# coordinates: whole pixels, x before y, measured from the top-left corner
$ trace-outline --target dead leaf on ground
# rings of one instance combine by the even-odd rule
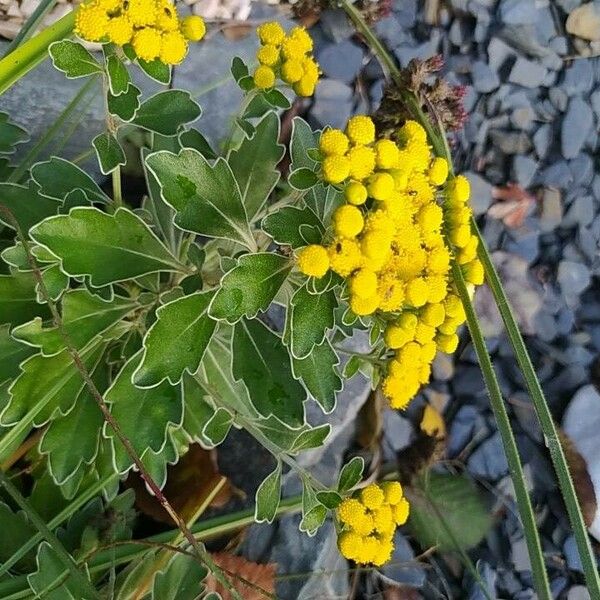
[[[492,190],[492,197],[498,201],[488,209],[488,215],[494,218],[502,220],[507,227],[512,228],[517,228],[522,226],[531,208],[536,202],[534,197],[518,184],[511,183],[503,187],[494,187]]]
[[[594,520],[597,508],[597,502],[592,481],[587,469],[586,463],[583,457],[576,449],[570,438],[561,430],[559,430],[559,437],[564,449],[567,461],[573,480],[578,499],[581,507],[585,523],[589,528]]]
[[[421,600],[423,597],[417,589],[407,586],[403,586],[393,587],[389,586],[384,591],[384,600]]]
[[[223,570],[237,592],[246,600],[264,600],[267,595],[273,595],[275,591],[275,578],[277,566],[275,563],[261,564],[251,562],[242,557],[223,552],[212,554],[213,561]],[[232,600],[232,595],[210,574],[205,582],[206,592],[216,592],[220,594],[223,600]]]
[[[221,30],[224,37],[229,41],[237,41],[245,38],[256,28],[250,24],[242,23],[237,23],[235,24],[226,24],[222,26]]]
[[[191,518],[212,492],[222,477],[218,471],[215,451],[208,451],[196,444],[191,446],[187,453],[182,457],[176,465],[170,465],[167,470],[167,481],[163,492],[173,507],[186,521]],[[136,498],[136,506],[143,513],[160,522],[172,524],[172,520],[156,498],[147,491],[145,484],[139,474],[134,472],[127,478],[127,485],[134,490]],[[212,501],[209,506],[215,508],[225,505],[231,497],[234,488],[228,480]]]

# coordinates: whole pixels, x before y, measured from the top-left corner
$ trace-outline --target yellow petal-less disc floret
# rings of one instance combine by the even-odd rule
[[[341,238],[334,241],[328,248],[330,264],[330,268],[339,275],[343,277],[348,277],[354,271],[362,266],[363,258],[360,245],[354,240],[345,238]]]
[[[143,60],[151,61],[159,57],[161,49],[162,41],[162,37],[159,31],[152,27],[145,27],[136,31],[132,39],[132,45],[137,57]]]
[[[164,64],[171,65],[176,65],[182,62],[187,53],[188,45],[186,40],[182,34],[178,31],[169,31],[162,34],[161,48],[159,58]]]
[[[193,42],[197,42],[204,38],[206,31],[206,26],[204,20],[199,15],[189,15],[181,20],[181,31],[186,39]]]
[[[409,120],[399,129],[398,137],[405,142],[412,141],[421,144],[427,144],[427,134],[424,128],[417,122],[413,120]]]
[[[366,298],[355,295],[350,300],[350,309],[358,316],[366,316],[374,313],[378,309],[380,301],[380,297],[376,294],[370,297]]]
[[[351,148],[347,155],[350,162],[350,175],[354,180],[362,181],[371,175],[375,169],[376,157],[374,150],[366,146],[359,146],[361,145]]]
[[[408,502],[404,497],[393,507],[393,512],[395,521],[397,525],[403,525],[407,521],[409,514],[410,510],[410,506]]]
[[[170,0],[156,0],[156,19],[153,25],[162,32],[174,31],[179,29],[180,25],[176,9]]]
[[[385,172],[380,172],[371,176],[369,180],[368,189],[369,195],[375,199],[380,201],[384,201],[390,198],[394,191],[394,181],[391,175]]]
[[[282,43],[285,37],[285,32],[280,24],[276,22],[267,22],[260,25],[257,29],[257,33],[262,44],[270,44],[278,46]]]
[[[451,202],[464,203],[470,198],[470,184],[468,179],[462,175],[458,175],[449,182],[449,198]]]
[[[368,195],[367,189],[364,185],[359,182],[355,181],[350,181],[347,185],[345,189],[345,198],[348,203],[354,205],[361,205],[365,203],[367,199]]]
[[[443,157],[437,157],[432,160],[429,171],[429,179],[432,184],[436,186],[441,186],[446,182],[449,172],[448,162]]]
[[[361,522],[365,514],[366,514],[365,507],[360,501],[354,498],[345,498],[340,504],[337,510],[340,521],[345,524],[355,529]]]
[[[284,62],[281,67],[281,77],[283,81],[290,84],[295,83],[301,80],[304,74],[301,61],[291,59]]]
[[[97,2],[89,2],[81,5],[77,10],[75,21],[75,33],[83,39],[90,41],[98,41],[107,35],[109,20],[106,10],[100,6]]]
[[[368,299],[374,297],[377,292],[378,281],[376,273],[368,269],[363,268],[353,274],[352,278],[350,280],[349,285],[350,291],[353,295],[363,299]]]
[[[293,89],[296,94],[301,97],[309,97],[313,95],[315,91],[316,85],[316,80],[309,76],[304,75],[300,80],[293,85]]]
[[[275,66],[278,62],[280,57],[280,53],[278,48],[272,44],[268,44],[261,47],[257,52],[257,58],[260,64],[270,67]]]
[[[115,44],[122,46],[130,42],[134,32],[133,27],[127,16],[121,15],[110,19],[107,28],[107,34],[110,41]]]
[[[352,238],[356,236],[362,231],[364,224],[364,220],[361,212],[357,207],[350,205],[343,205],[336,210],[333,215],[332,222],[336,236]]]
[[[360,491],[360,499],[363,505],[367,508],[372,510],[377,509],[383,504],[384,500],[384,494],[382,489],[376,484],[371,484],[361,490]]]
[[[329,269],[330,263],[329,254],[323,246],[317,245],[309,245],[298,252],[297,261],[298,267],[303,274],[314,277],[319,278],[323,277]]]
[[[375,138],[375,125],[370,117],[363,115],[357,115],[349,120],[347,125],[346,132],[351,141],[355,144],[364,145],[368,145],[374,142]]]
[[[294,27],[290,32],[289,37],[293,39],[299,46],[304,54],[312,51],[313,47],[313,43],[312,39],[304,27]]]
[[[323,160],[322,167],[324,180],[329,183],[336,184],[340,183],[347,179],[350,173],[350,161],[344,156],[339,156],[328,156]]]
[[[346,135],[340,129],[326,129],[321,135],[319,144],[319,148],[322,154],[326,156],[337,155],[344,156],[348,149],[349,141]]]
[[[143,26],[153,26],[155,23],[157,15],[157,6],[155,0],[128,0],[126,11],[129,19],[134,26],[142,27]]]
[[[403,496],[403,490],[401,484],[397,481],[385,481],[381,486],[384,493],[384,501],[391,505],[395,505],[399,503]]]
[[[263,65],[259,65],[254,72],[253,79],[256,86],[260,89],[269,89],[273,87],[275,83],[276,76],[274,71],[270,67]]]
[[[400,152],[396,144],[391,140],[383,139],[376,142],[375,146],[375,150],[377,158],[377,167],[383,169],[391,169],[397,167],[400,157]]]
[[[439,332],[436,337],[436,342],[438,349],[445,353],[450,354],[454,353],[458,347],[459,339],[456,334],[446,335]]]
[[[338,546],[341,554],[350,560],[359,560],[363,552],[362,547],[363,543],[362,538],[359,534],[352,530],[347,530],[340,533],[338,537]]]

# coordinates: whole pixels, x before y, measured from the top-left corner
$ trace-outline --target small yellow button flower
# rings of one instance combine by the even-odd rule
[[[275,83],[275,72],[269,66],[262,65],[257,67],[254,73],[253,78],[255,85],[260,89],[269,89],[273,87]]]
[[[178,31],[168,31],[162,35],[161,48],[159,58],[164,64],[171,65],[175,65],[181,63],[186,56],[188,47],[187,42],[183,35]]]
[[[161,51],[162,39],[160,32],[152,27],[145,27],[135,32],[132,41],[132,45],[137,57],[143,60],[150,61],[157,59]]]
[[[354,314],[361,316],[365,316],[369,315],[373,313],[378,309],[380,300],[379,296],[376,294],[368,298],[362,298],[358,296],[353,296],[350,300],[350,307]]]
[[[376,157],[375,153],[372,149],[365,146],[355,146],[348,152],[347,156],[350,162],[350,174],[353,179],[362,181],[368,177],[373,173],[375,167]]]
[[[381,484],[382,489],[384,493],[384,497],[385,501],[391,505],[395,505],[399,503],[403,496],[403,490],[401,484],[397,481],[386,481]]]
[[[345,156],[328,156],[323,160],[322,167],[324,180],[329,183],[336,184],[340,183],[346,179],[347,179],[350,173],[350,162]]]
[[[445,158],[439,157],[435,157],[431,163],[428,175],[431,183],[436,186],[440,186],[444,184],[448,178],[449,170],[448,163]]]
[[[397,324],[390,324],[386,329],[384,335],[384,341],[387,347],[395,350],[400,348],[414,339],[412,334]]]
[[[293,89],[296,94],[301,97],[309,97],[313,95],[315,91],[316,85],[316,80],[309,76],[304,75],[300,80],[293,85]]]
[[[110,41],[115,44],[122,46],[130,42],[133,35],[133,27],[129,20],[126,16],[122,15],[110,19],[107,28],[107,34]]]
[[[368,191],[370,196],[379,201],[384,201],[390,198],[394,191],[394,182],[393,178],[390,174],[383,172],[372,175],[369,180]]]
[[[463,266],[464,271],[464,275],[467,282],[478,286],[484,284],[484,269],[482,264],[479,259],[475,259]]]
[[[409,515],[410,507],[408,502],[404,497],[393,507],[394,518],[397,525],[403,525],[407,520]]]
[[[285,37],[285,32],[280,24],[276,22],[267,22],[260,25],[257,29],[257,33],[262,44],[270,44],[278,46],[282,43]]]
[[[413,120],[408,120],[401,128],[399,132],[399,138],[405,142],[412,141],[423,145],[427,144],[427,134],[424,128],[420,124]]]
[[[429,292],[427,284],[423,278],[415,278],[407,284],[406,293],[406,298],[411,305],[415,307],[420,307],[426,304],[428,300],[428,296]]]
[[[458,335],[454,334],[448,335],[438,333],[436,337],[436,343],[439,350],[445,353],[450,354],[454,353],[458,346],[459,340]]]
[[[355,181],[350,181],[347,185],[345,189],[345,197],[347,202],[353,205],[361,205],[365,203],[367,199],[368,195],[367,189],[364,185],[359,182]]]
[[[338,537],[338,546],[341,554],[346,558],[350,560],[358,560],[362,554],[363,539],[359,534],[352,530],[347,530],[340,533]]]
[[[321,135],[319,144],[319,148],[322,154],[326,156],[337,155],[344,155],[348,149],[349,141],[346,135],[340,129],[326,129]]]
[[[384,501],[384,494],[382,489],[378,485],[374,484],[371,484],[361,490],[360,491],[360,499],[363,505],[367,508],[372,510],[380,508]]]
[[[313,277],[320,278],[324,276],[329,269],[330,264],[328,251],[323,246],[317,245],[310,245],[299,251],[297,258],[298,267],[303,274]]]
[[[282,56],[289,60],[301,61],[305,55],[306,51],[304,48],[304,44],[299,40],[293,37],[288,37],[283,40],[281,50]]]
[[[363,299],[367,299],[376,295],[378,282],[376,273],[367,269],[361,269],[352,276],[349,285],[350,291],[353,295]]]
[[[428,304],[420,310],[420,317],[423,322],[424,323],[432,327],[437,327],[443,323],[446,315],[444,305],[440,303],[435,304]]]
[[[126,13],[133,25],[138,27],[154,25],[157,17],[157,6],[155,0],[128,0]]]
[[[462,203],[466,202],[470,196],[470,184],[468,179],[462,175],[458,175],[449,182],[448,190],[450,200],[455,202]]]
[[[391,140],[383,139],[376,142],[375,148],[377,159],[377,166],[382,169],[392,169],[397,167],[400,157],[400,152],[396,144]]]
[[[281,68],[281,77],[283,81],[290,84],[295,83],[301,80],[304,74],[301,62],[297,60],[286,60],[283,64]]]
[[[154,25],[156,28],[163,32],[179,30],[180,26],[176,9],[170,0],[158,0],[156,4],[156,18]]]
[[[295,27],[290,31],[289,37],[293,39],[298,45],[302,50],[303,53],[307,53],[312,51],[313,47],[313,42],[311,37],[308,33],[304,27]]]
[[[202,17],[195,15],[189,15],[182,19],[181,24],[181,31],[186,39],[193,42],[197,42],[204,38],[206,31],[206,26]]]
[[[356,236],[362,231],[364,224],[364,220],[361,211],[353,205],[343,205],[336,210],[332,218],[332,222],[336,236],[352,238]]]
[[[354,240],[341,238],[334,241],[328,248],[330,264],[330,268],[339,275],[343,277],[347,277],[354,271],[362,266],[363,260],[360,245]]]
[[[276,65],[279,60],[280,55],[279,50],[277,47],[271,44],[268,44],[263,46],[258,50],[257,54],[257,58],[260,64],[270,67]]]
[[[346,130],[348,136],[353,143],[359,145],[368,145],[374,142],[375,138],[375,125],[370,117],[362,115],[358,115],[351,118],[348,122]]]
[[[77,10],[75,21],[75,33],[83,39],[90,41],[98,41],[107,35],[108,26],[109,22],[106,10],[100,6],[97,2],[83,3]]]

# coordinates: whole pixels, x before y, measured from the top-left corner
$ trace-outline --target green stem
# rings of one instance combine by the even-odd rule
[[[42,0],[21,28],[18,34],[12,41],[6,50],[4,56],[8,55],[12,52],[22,43],[26,41],[35,30],[44,17],[54,6],[57,0]]]
[[[13,171],[8,179],[9,182],[19,182],[24,175],[40,154],[59,132],[63,132],[62,128],[64,124],[97,81],[96,77],[92,76],[80,89],[75,96],[56,119],[53,124],[38,141],[31,148],[15,170]]]
[[[461,269],[455,262],[452,267],[452,272],[454,281],[464,306],[468,326],[486,386],[491,405],[501,437],[515,491],[516,500],[524,530],[525,538],[531,563],[535,586],[540,599],[551,600],[552,596],[549,585],[540,539],[530,498],[528,494],[522,465],[506,407],[502,395],[485,343],[481,328],[468,292]]]
[[[112,172],[113,201],[113,204],[115,209],[122,206],[123,201],[122,197],[121,178],[121,169],[118,165]]]
[[[525,380],[526,386],[531,397],[558,480],[559,485],[576,541],[588,589],[592,598],[600,598],[600,578],[587,530],[565,453],[553,418],[515,318],[509,300],[503,287],[484,240],[474,219],[472,219],[472,229],[479,239],[478,255],[483,265],[487,282],[492,292],[502,318],[518,364]]]
[[[56,536],[48,527],[45,522],[41,517],[30,505],[8,478],[0,470],[0,483],[18,506],[25,512],[29,520],[38,530],[51,547],[65,567],[66,567],[84,595],[83,598],[91,598],[100,599],[100,595],[92,586],[90,582],[80,570],[77,564],[73,558],[66,550],[60,541]]]
[[[50,26],[20,46],[0,61],[0,95],[46,58],[48,48],[53,42],[64,39],[70,36],[74,27],[75,11],[72,11]]]

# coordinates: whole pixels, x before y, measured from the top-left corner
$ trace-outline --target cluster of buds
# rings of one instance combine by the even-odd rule
[[[397,527],[405,523],[409,514],[409,504],[404,496],[401,484],[396,481],[379,484],[371,484],[342,501],[337,511],[337,516],[342,528],[338,536],[338,548],[343,556],[360,564],[372,564],[380,567],[389,560],[394,548],[394,535]]]
[[[204,36],[206,31],[204,22],[200,16],[189,16],[180,20],[175,5],[169,0],[92,0],[81,4],[77,10],[75,22],[75,33],[82,39],[92,42],[110,42],[122,47],[130,43],[138,58],[147,61],[158,59],[163,63],[173,65],[178,64],[185,58],[188,48],[188,41],[200,41]]]
[[[294,27],[288,36],[278,22],[267,22],[258,27],[257,31],[261,44],[257,54],[259,64],[254,73],[254,83],[260,89],[269,89],[275,86],[277,79],[281,80],[285,83],[291,85],[298,96],[312,96],[318,81],[320,73],[318,65],[312,56],[313,43],[311,37],[303,27]]]

